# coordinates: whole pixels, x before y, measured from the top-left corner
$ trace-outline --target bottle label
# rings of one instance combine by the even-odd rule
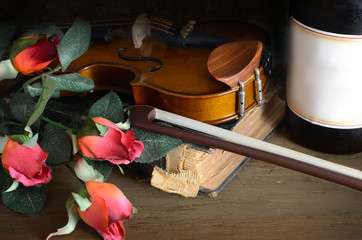
[[[288,75],[287,84],[287,103],[289,108],[297,115],[308,122],[330,128],[347,129],[362,128],[362,35],[349,35],[332,33],[323,31],[309,27],[299,22],[295,19],[291,17],[289,27],[290,38]]]

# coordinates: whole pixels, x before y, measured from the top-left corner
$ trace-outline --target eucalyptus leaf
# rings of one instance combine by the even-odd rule
[[[144,145],[144,149],[140,157],[135,159],[135,162],[147,163],[152,162],[161,158],[168,154],[172,150],[178,146],[182,144],[182,142],[180,139],[167,136],[151,132],[132,126],[131,129],[135,135],[137,140],[141,141]]]
[[[44,126],[44,136],[39,144],[44,151],[48,152],[48,156],[46,162],[46,164],[50,166],[68,161],[69,161],[71,154],[72,150],[72,146],[69,138],[66,132],[62,129],[52,124],[49,123]]]
[[[15,27],[13,23],[5,22],[0,22],[0,58],[1,60],[3,56],[6,51],[9,44],[13,36],[15,31]]]
[[[60,62],[61,63],[63,72],[67,69],[71,62],[79,57],[85,53],[88,49],[91,37],[91,28],[90,24],[81,18],[77,18],[71,27],[66,32],[58,45],[58,54]]]
[[[116,123],[123,122],[124,118],[123,106],[122,102],[118,96],[115,92],[110,92],[100,99],[95,103],[92,106],[89,111],[88,117],[92,118],[95,117],[102,117],[114,123]]]
[[[43,74],[42,79],[43,88],[42,86],[42,92],[38,100],[35,110],[28,120],[27,125],[30,126],[38,119],[44,110],[45,107],[48,101],[51,97],[54,92],[56,87],[56,83],[50,78],[49,78],[47,74]]]
[[[56,84],[56,88],[54,93],[52,97],[58,97],[59,95],[59,91],[67,91],[79,93],[93,90],[94,88],[94,84],[92,80],[84,77],[80,74],[76,73],[71,73],[73,74],[50,75],[48,75],[48,78],[51,78]],[[41,94],[42,88],[42,84],[38,83],[35,84],[27,86],[27,89],[32,97],[37,96]]]
[[[15,211],[22,213],[33,214],[37,214],[42,208],[45,202],[46,196],[46,192],[47,188],[46,185],[35,186],[31,187],[25,187],[23,184],[19,183],[18,187],[14,190],[10,192],[4,192],[11,186],[6,186],[10,183],[7,183],[2,189],[2,198],[4,205]]]

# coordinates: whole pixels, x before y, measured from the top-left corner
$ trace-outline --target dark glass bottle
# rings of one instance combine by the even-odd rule
[[[328,153],[346,154],[360,152],[362,151],[362,76],[361,72],[362,64],[361,58],[362,50],[362,1],[352,0],[290,0],[290,22],[289,31],[290,35],[288,76],[287,83],[287,102],[288,106],[286,117],[288,127],[292,137],[295,141],[309,148]]]

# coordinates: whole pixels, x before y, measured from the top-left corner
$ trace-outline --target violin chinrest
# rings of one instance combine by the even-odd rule
[[[233,88],[237,86],[240,80],[244,81],[248,79],[253,75],[254,71],[259,65],[262,49],[262,43],[259,41],[237,41],[224,44],[214,49],[209,56],[207,62],[207,66],[208,70],[213,77],[217,80],[222,82],[228,85]]]

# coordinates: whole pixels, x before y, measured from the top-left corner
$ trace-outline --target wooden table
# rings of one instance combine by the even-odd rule
[[[246,165],[222,191],[216,199],[201,195],[196,198],[187,198],[163,192],[150,186],[148,181],[139,182],[130,172],[123,175],[114,170],[108,181],[117,184],[123,191],[140,213],[132,219],[125,222],[127,240],[164,239],[255,239],[302,240],[339,239],[358,240],[362,239],[362,196],[361,192],[290,170],[252,159]],[[16,213],[0,205],[0,239],[8,240],[13,239],[32,240],[45,239],[48,234],[65,225],[67,218],[65,206],[65,202],[72,191],[77,192],[80,186],[78,182],[65,167],[56,170],[55,177],[49,185],[49,191],[47,201],[43,210],[36,216],[25,215]],[[311,151],[297,145],[290,141],[285,127],[281,127],[268,141],[355,168],[362,169],[362,153],[347,156],[329,155]],[[70,235],[54,237],[53,240],[70,239],[97,239],[97,233],[81,221],[74,232]]]

